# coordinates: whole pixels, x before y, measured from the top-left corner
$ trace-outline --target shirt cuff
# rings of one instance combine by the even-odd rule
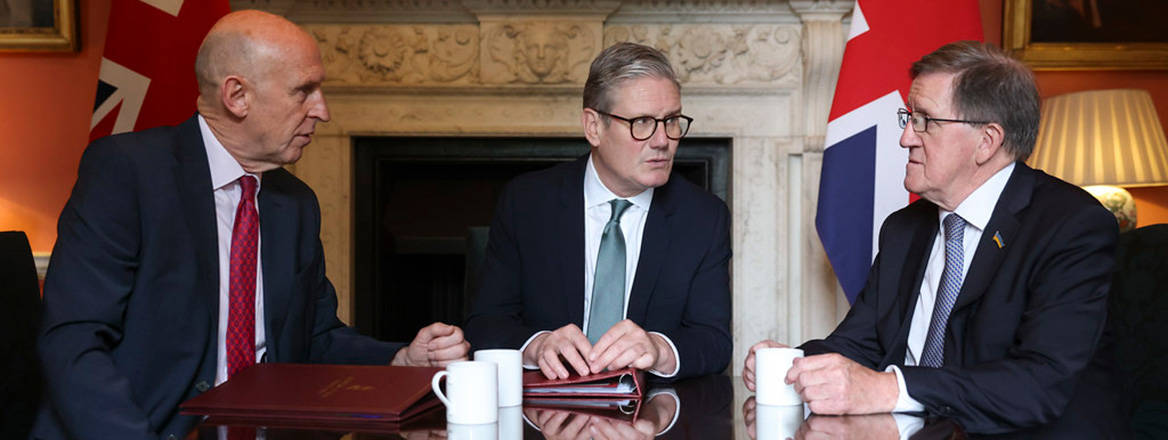
[[[540,331],[529,337],[527,341],[521,346],[519,350],[522,358],[524,352],[526,348],[534,339],[540,335],[552,332],[545,330],[544,331]],[[533,365],[524,363],[522,368],[529,369],[539,369],[539,365]]]
[[[648,370],[650,373],[663,378],[671,378],[676,376],[680,369],[680,358],[676,346],[669,337],[659,332],[647,332],[651,335],[657,335],[663,338],[667,342],[671,349],[675,360],[675,369],[669,373],[660,372],[652,369]]]
[[[890,365],[885,369],[885,373],[891,371],[895,373],[898,387],[898,391],[897,402],[892,412],[920,412],[924,411],[924,407],[921,403],[909,396],[902,371],[895,365]]]
[[[660,395],[668,395],[675,401],[675,410],[670,423],[662,430],[655,435],[660,436],[670,431],[675,424],[679,417],[681,402],[679,397],[673,389],[667,388],[656,390],[649,393],[645,400],[647,402]]]
[[[924,427],[925,423],[925,418],[914,416],[906,414],[892,414],[897,425],[899,437],[901,439],[909,439]]]

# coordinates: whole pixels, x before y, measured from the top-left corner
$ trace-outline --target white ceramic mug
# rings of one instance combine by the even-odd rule
[[[480,361],[491,362],[497,364],[498,402],[498,407],[507,407],[518,406],[522,404],[522,375],[523,371],[521,351],[513,349],[491,349],[474,351],[474,361]]]
[[[775,406],[771,405],[756,405],[756,428],[757,440],[782,440],[790,438],[795,438],[797,430],[804,420],[806,415],[804,405]]]
[[[756,400],[759,405],[794,405],[802,403],[802,399],[795,389],[794,385],[788,385],[784,381],[794,359],[803,356],[803,351],[795,348],[763,348],[755,351],[756,369],[755,367]]]
[[[435,374],[432,380],[432,389],[446,407],[447,422],[459,424],[484,424],[495,423],[498,417],[497,394],[497,368],[495,363],[476,361],[464,361],[448,364],[446,369]],[[439,384],[443,377],[446,377],[446,394],[441,391]]]

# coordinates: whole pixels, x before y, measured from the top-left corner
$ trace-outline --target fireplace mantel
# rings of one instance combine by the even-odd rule
[[[853,2],[833,0],[635,0],[234,0],[232,9],[257,8],[279,13],[302,25],[319,42],[328,77],[325,89],[333,121],[318,126],[316,137],[292,171],[316,190],[323,212],[322,236],[329,276],[338,290],[341,318],[351,323],[353,251],[353,136],[581,136],[581,93],[590,60],[604,47],[618,41],[635,41],[666,51],[681,79],[684,111],[696,119],[689,136],[731,138],[732,269],[734,357],[733,371],[738,372],[749,345],[764,338],[793,343],[828,334],[848,308],[813,229],[826,118],[844,43],[843,19]]]

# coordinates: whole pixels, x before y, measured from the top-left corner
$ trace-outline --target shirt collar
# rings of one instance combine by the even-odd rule
[[[621,198],[610,191],[600,180],[593,163],[593,156],[590,154],[587,162],[584,180],[584,195],[585,209],[591,208],[598,205],[605,204],[614,199]],[[654,188],[650,188],[632,197],[625,198],[635,206],[648,211],[652,200]]]
[[[953,212],[957,213],[968,224],[980,230],[984,230],[1003,191],[1015,166],[1015,162],[1011,163],[996,173],[983,184],[971,193]],[[951,212],[939,209],[939,220],[943,221],[944,217]]]
[[[246,175],[251,175],[257,179],[257,190],[262,176],[247,173],[234,158],[216,138],[201,114],[197,117],[204,146],[207,154],[212,186],[212,190],[218,190]]]

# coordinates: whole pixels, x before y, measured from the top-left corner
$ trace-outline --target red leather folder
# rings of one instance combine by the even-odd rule
[[[213,417],[246,418],[276,420],[356,422],[365,421],[373,423],[400,422],[441,404],[431,391],[431,378],[440,368],[416,367],[262,363],[238,373],[225,383],[187,401],[180,406],[181,412],[188,415],[205,415]]]
[[[639,399],[643,394],[644,373],[631,367],[623,369],[607,371],[585,376],[573,375],[566,379],[548,379],[538,370],[525,372],[523,376],[524,392],[524,398],[549,397],[563,398],[572,397],[593,397]]]

